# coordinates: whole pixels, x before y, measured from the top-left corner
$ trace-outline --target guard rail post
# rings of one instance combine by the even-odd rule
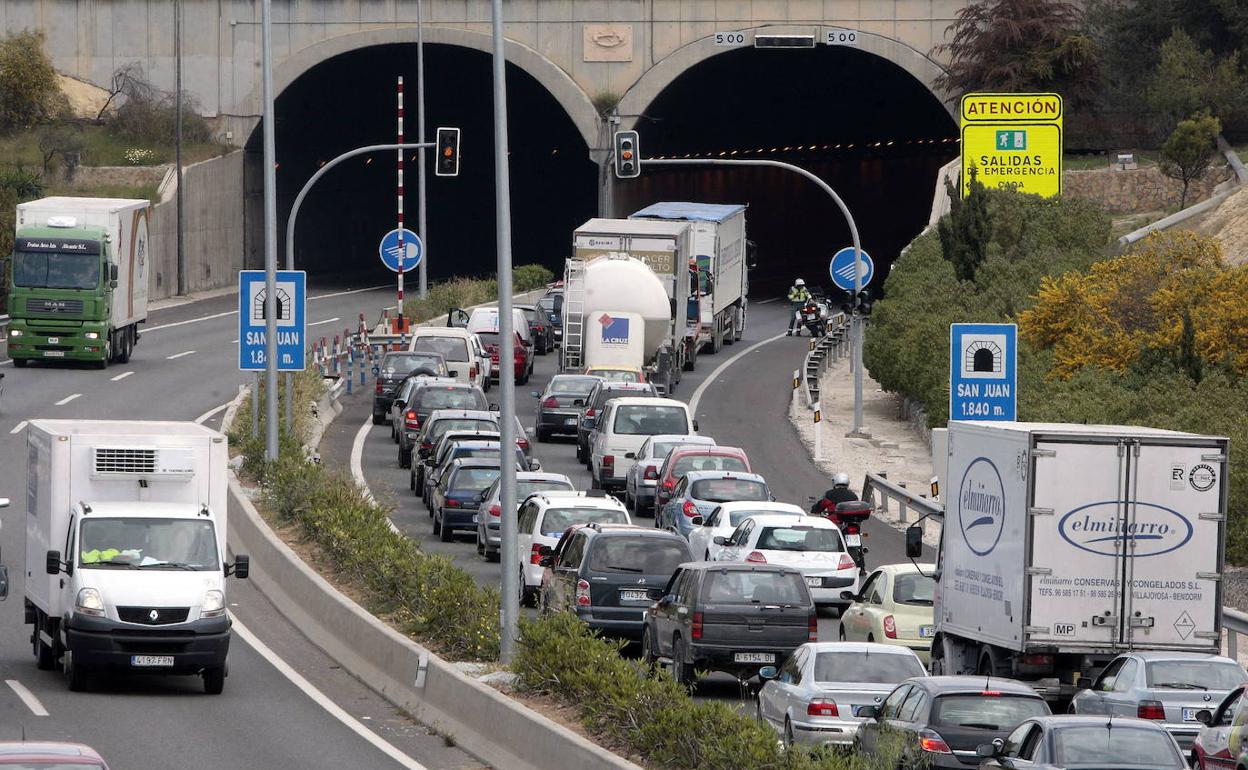
[[[347,366],[346,389],[347,395],[351,395],[353,391],[352,386],[354,379],[354,350],[349,344],[347,347]]]

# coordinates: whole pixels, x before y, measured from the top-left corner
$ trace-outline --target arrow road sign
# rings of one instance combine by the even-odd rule
[[[417,267],[423,258],[423,243],[415,232],[403,228],[403,250],[404,254],[403,271],[405,273]],[[399,247],[398,228],[387,233],[379,243],[379,256],[387,268],[394,272],[399,272]]]

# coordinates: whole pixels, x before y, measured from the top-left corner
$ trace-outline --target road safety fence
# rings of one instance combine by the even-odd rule
[[[823,373],[831,363],[835,362],[850,351],[849,315],[843,312],[829,315],[824,335],[817,340],[811,340],[809,349],[804,359],[801,376],[803,381],[802,392],[806,407],[812,410],[819,401],[820,380]]]

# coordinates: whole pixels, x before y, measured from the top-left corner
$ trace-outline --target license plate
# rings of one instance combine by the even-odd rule
[[[64,351],[43,351],[43,357],[64,357],[65,353]]]
[[[50,344],[59,344],[60,340],[59,337],[48,337],[46,341]]]
[[[479,523],[479,518],[477,514],[474,514],[472,518],[472,523],[475,524]]]
[[[861,546],[861,534],[847,534],[845,537],[846,545],[852,547],[857,547]]]
[[[1191,708],[1184,707],[1186,708],[1182,708],[1182,720],[1185,722],[1196,722],[1196,715],[1200,709],[1195,707]]]
[[[565,426],[570,427],[577,425],[577,418],[573,417],[571,418],[566,418],[564,421]]]
[[[131,665],[135,667],[172,667],[174,664],[174,656],[135,655],[131,657]]]
[[[620,595],[620,599],[623,601],[644,601],[648,600],[648,592],[643,590],[621,590]]]
[[[822,577],[805,577],[806,582],[809,587],[822,587]]]
[[[920,638],[930,638],[934,636],[934,625],[922,625],[919,630],[919,634]]]
[[[734,654],[734,662],[741,663],[773,663],[775,658],[774,653],[756,652],[739,652]]]

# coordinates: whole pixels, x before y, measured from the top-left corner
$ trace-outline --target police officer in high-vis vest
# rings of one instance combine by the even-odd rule
[[[792,336],[797,320],[797,315],[800,310],[811,297],[810,292],[806,289],[804,280],[798,277],[788,292],[787,298],[790,303],[790,309],[788,329],[786,335]]]

